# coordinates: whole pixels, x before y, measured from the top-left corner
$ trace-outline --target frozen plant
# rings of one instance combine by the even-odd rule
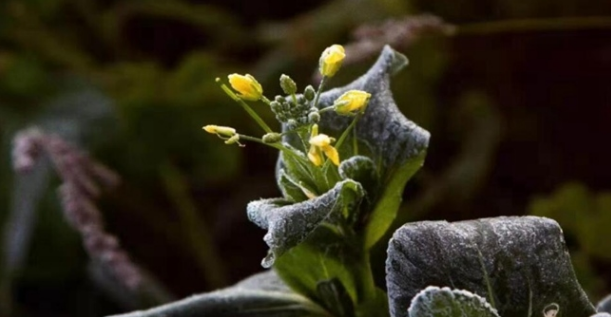
[[[247,205],[247,213],[250,220],[267,231],[263,239],[270,248],[261,265],[269,270],[251,277],[231,287],[151,309],[127,314],[122,317],[243,316],[307,316],[362,317],[369,316],[418,317],[484,316],[495,317],[559,316],[584,317],[594,315],[596,311],[576,280],[560,227],[554,220],[538,217],[503,217],[451,223],[442,221],[407,223],[397,230],[389,241],[384,239],[396,215],[405,185],[423,164],[430,137],[428,132],[403,116],[394,102],[390,88],[390,77],[408,63],[406,57],[386,45],[377,61],[367,73],[345,87],[323,91],[327,81],[339,71],[345,58],[345,49],[338,44],[323,51],[318,69],[322,78],[317,88],[307,85],[299,95],[297,85],[289,76],[281,75],[280,85],[285,95],[266,98],[261,84],[251,75],[229,75],[229,86],[217,79],[223,90],[253,118],[263,131],[260,137],[245,135],[234,127],[207,125],[203,130],[216,135],[227,143],[242,146],[247,142],[257,142],[280,150],[276,179],[284,197],[258,200]],[[248,103],[265,103],[282,124],[282,131],[273,131]],[[388,245],[387,258],[373,257],[370,252],[375,245]],[[385,272],[376,271],[385,264]]]

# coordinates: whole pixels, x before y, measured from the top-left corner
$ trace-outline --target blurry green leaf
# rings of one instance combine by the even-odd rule
[[[554,193],[548,197],[541,197],[533,200],[530,205],[529,210],[530,214],[549,217],[557,220],[569,234],[573,234],[576,238],[582,251],[591,256],[611,260],[611,246],[602,239],[600,237],[601,232],[607,232],[611,224],[611,193],[607,192],[595,193],[590,192],[584,185],[577,183],[569,183],[562,186]]]
[[[497,311],[483,298],[466,290],[453,290],[446,287],[442,288],[429,286],[414,297],[408,310],[408,317],[499,317]]]
[[[22,96],[31,94],[33,91],[39,94],[48,87],[47,82],[51,80],[41,61],[32,56],[24,55],[14,55],[10,56],[6,55],[0,74],[0,91],[4,91],[12,95]]]

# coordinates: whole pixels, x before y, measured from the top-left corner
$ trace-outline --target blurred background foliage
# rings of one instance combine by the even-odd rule
[[[249,200],[280,195],[273,177],[276,152],[252,143],[243,148],[228,146],[200,130],[206,124],[228,125],[255,136],[262,132],[219,88],[214,79],[232,73],[251,73],[262,82],[269,97],[281,92],[276,81],[282,72],[291,75],[302,87],[311,82],[320,52],[331,43],[357,43],[367,37],[367,26],[409,57],[411,65],[393,79],[393,93],[403,112],[434,135],[425,167],[406,188],[404,206],[395,225],[422,219],[460,220],[488,216],[534,214],[556,218],[564,228],[580,279],[595,300],[611,288],[611,258],[607,238],[611,220],[611,170],[606,167],[611,158],[604,136],[610,134],[611,1],[543,0],[532,1],[424,0],[245,1],[129,0],[6,0],[0,2],[0,219],[5,245],[16,245],[21,255],[4,253],[0,312],[17,316],[101,316],[143,306],[124,296],[111,296],[106,285],[92,275],[80,238],[63,219],[55,192],[59,181],[50,171],[21,180],[10,168],[11,139],[16,131],[36,124],[84,148],[123,176],[120,188],[104,194],[101,205],[109,232],[116,234],[134,259],[177,298],[225,286],[261,269],[259,263],[266,250],[261,231],[247,221],[244,207]],[[375,57],[360,52],[331,83],[331,87],[347,83],[367,69]],[[434,21],[431,33],[423,31],[414,15],[430,13],[457,27],[452,30]],[[376,248],[374,267],[382,268],[385,257],[385,245]],[[13,242],[7,232],[17,226],[29,238]],[[260,110],[266,121],[274,122],[270,111]],[[22,206],[29,200],[34,207]]]

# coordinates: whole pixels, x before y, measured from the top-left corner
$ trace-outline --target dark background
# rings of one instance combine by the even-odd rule
[[[277,80],[282,72],[291,75],[301,88],[312,82],[321,50],[334,43],[347,44],[357,42],[365,24],[374,26],[374,39],[386,38],[410,59],[410,65],[393,79],[394,96],[405,115],[433,134],[425,166],[408,185],[396,227],[405,222],[426,219],[458,220],[503,215],[537,214],[556,218],[564,228],[579,279],[594,301],[611,290],[611,246],[608,233],[611,226],[611,154],[608,138],[611,131],[611,2],[604,0],[483,1],[479,0],[385,1],[213,1],[5,0],[0,3],[0,223],[6,229],[13,214],[20,212],[13,202],[34,198],[15,189],[16,177],[10,165],[11,140],[16,130],[53,121],[79,132],[76,143],[122,176],[120,187],[106,193],[99,202],[109,232],[117,235],[130,256],[178,298],[228,285],[262,269],[259,264],[266,251],[262,231],[246,220],[245,205],[251,200],[279,195],[273,173],[277,152],[259,145],[228,146],[200,129],[205,124],[229,125],[253,136],[260,133],[253,121],[220,90],[214,79],[232,73],[251,73],[262,83],[268,98],[280,93]],[[24,316],[97,316],[128,311],[139,304],[127,296],[114,296],[87,271],[89,261],[78,234],[64,221],[55,189],[61,181],[51,174],[31,222],[32,232],[21,266],[3,275],[0,314]],[[368,68],[376,57],[357,50],[330,85],[336,87],[352,80]],[[90,111],[96,124],[79,124],[82,112]],[[274,122],[271,113],[262,105],[255,107],[267,122]],[[421,14],[434,14],[455,27],[452,33],[447,25]],[[379,246],[375,261],[383,263],[385,247]],[[211,275],[208,267],[212,260],[222,268]],[[1,267],[7,272],[5,253]]]

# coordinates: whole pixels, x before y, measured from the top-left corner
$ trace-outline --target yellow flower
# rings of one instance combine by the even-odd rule
[[[334,141],[330,137],[324,134],[318,134],[318,126],[314,125],[312,130],[312,134],[309,142],[311,146],[308,153],[308,157],[312,163],[316,166],[321,166],[324,161],[322,156],[321,151],[325,154],[325,156],[331,160],[331,162],[337,166],[339,166],[340,162],[339,154],[337,150],[330,144]]]
[[[212,134],[216,134],[220,136],[232,137],[236,134],[236,130],[233,128],[224,126],[208,125],[207,125],[202,128],[207,132]]]
[[[263,92],[262,86],[260,84],[254,77],[249,74],[243,75],[236,74],[232,74],[228,76],[229,82],[233,89],[239,93],[239,97],[242,99],[255,101],[261,99]]]
[[[358,90],[350,90],[341,95],[340,97],[335,100],[334,105],[336,113],[343,115],[353,115],[360,112],[363,112],[369,101],[371,94],[364,91]]]
[[[321,74],[326,77],[330,77],[334,76],[341,66],[345,57],[345,51],[342,45],[335,44],[331,46],[324,50],[320,58],[319,65],[319,69]]]

